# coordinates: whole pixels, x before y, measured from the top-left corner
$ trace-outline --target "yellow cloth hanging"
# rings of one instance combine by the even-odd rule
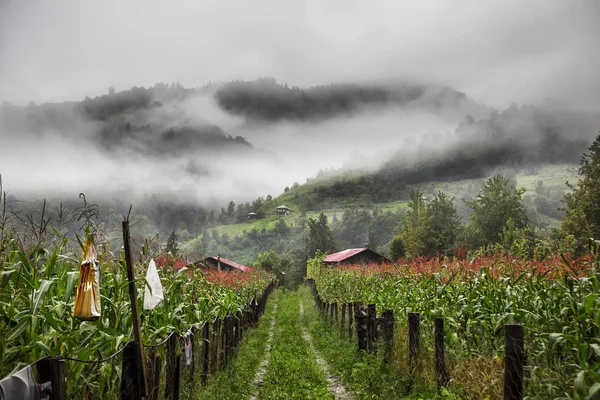
[[[88,240],[84,243],[83,251],[83,257],[80,265],[79,274],[79,283],[76,294],[75,305],[73,313],[73,317],[83,320],[95,320],[100,317],[101,307],[99,289],[100,284],[99,279],[99,265],[95,248],[92,242]]]

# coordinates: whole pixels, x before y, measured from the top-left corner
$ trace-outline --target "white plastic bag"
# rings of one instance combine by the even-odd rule
[[[144,304],[144,310],[151,310],[155,308],[164,298],[162,285],[158,273],[155,262],[153,259],[150,262],[146,277],[147,284],[145,285]]]

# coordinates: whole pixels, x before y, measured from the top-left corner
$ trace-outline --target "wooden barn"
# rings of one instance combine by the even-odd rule
[[[224,258],[219,255],[215,257],[213,256],[204,259],[200,262],[195,265],[201,267],[214,268],[220,271],[228,271],[237,270],[241,271],[246,272],[253,270],[253,268],[235,262]]]
[[[348,264],[381,263],[390,263],[392,261],[365,246],[361,248],[356,248],[348,249],[326,256],[323,261],[325,265]]]

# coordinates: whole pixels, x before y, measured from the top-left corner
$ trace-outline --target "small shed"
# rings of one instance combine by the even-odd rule
[[[390,263],[392,261],[365,246],[360,248],[354,248],[348,249],[326,256],[323,261],[325,265],[348,264],[373,263]]]
[[[278,214],[289,215],[290,215],[291,210],[286,206],[285,205],[281,205],[276,208]]]
[[[253,212],[251,212],[247,214],[247,219],[250,220],[257,220],[258,218],[258,214]]]
[[[228,271],[237,270],[241,271],[246,272],[253,270],[253,268],[235,262],[224,258],[219,255],[215,256],[217,257],[212,256],[204,259],[200,262],[200,266],[204,266],[209,268],[213,268],[217,269],[221,271]]]

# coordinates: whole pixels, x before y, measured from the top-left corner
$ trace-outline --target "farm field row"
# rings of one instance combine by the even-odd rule
[[[464,398],[501,398],[504,348],[504,324],[522,324],[525,330],[526,366],[525,392],[528,398],[585,398],[592,393],[600,394],[600,338],[600,282],[598,261],[591,257],[578,260],[564,260],[557,255],[543,262],[525,261],[504,257],[486,257],[462,261],[438,260],[419,260],[394,266],[366,265],[351,265],[329,268],[312,266],[307,275],[315,279],[318,292],[325,302],[343,304],[357,302],[377,305],[379,315],[385,309],[393,310],[396,322],[401,332],[406,329],[408,312],[416,312],[420,314],[423,343],[430,343],[422,349],[423,367],[420,371],[420,379],[435,386],[434,360],[433,349],[434,319],[441,316],[445,322],[446,349],[450,371],[452,391]],[[405,360],[399,352],[394,362],[397,369],[408,373]],[[396,335],[396,346],[402,347],[406,344],[404,334],[400,333]]]
[[[50,250],[36,248],[27,254],[15,246],[8,251],[0,272],[0,331],[6,333],[0,336],[0,377],[8,376],[26,365],[47,356],[75,357],[79,360],[99,360],[117,352],[133,337],[132,313],[128,289],[128,281],[122,254],[116,257],[108,253],[98,253],[100,268],[100,293],[101,315],[96,320],[82,320],[73,316],[75,294],[78,285],[80,260],[66,250],[67,240]],[[240,311],[273,280],[274,276],[263,271],[241,272],[223,272],[184,268],[178,269],[158,268],[165,298],[153,309],[143,311],[145,275],[149,257],[139,254],[144,261],[135,265],[138,305],[140,312],[142,340],[145,345],[152,345],[163,341],[173,332],[181,336],[192,327],[199,328],[203,322]],[[113,362],[96,366],[79,362],[68,362],[67,377],[70,394],[75,396],[86,391],[97,394],[118,393],[121,369],[115,367]]]

